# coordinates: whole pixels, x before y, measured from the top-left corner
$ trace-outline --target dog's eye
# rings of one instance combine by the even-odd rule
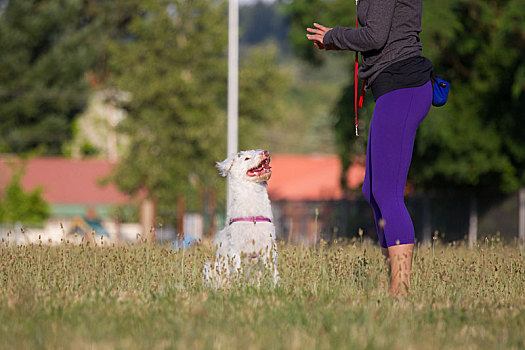
[[[246,161],[252,159],[250,157],[246,157],[245,160]]]

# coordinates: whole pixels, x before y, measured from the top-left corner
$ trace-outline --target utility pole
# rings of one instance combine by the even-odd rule
[[[228,115],[227,138],[227,156],[232,154],[238,152],[238,93],[239,57],[239,15],[238,0],[229,0],[229,29],[228,52]],[[231,207],[229,204],[231,198],[229,182],[228,180],[227,199],[227,208]]]
[[[422,200],[423,202],[423,232],[422,243],[425,244],[431,244],[432,242],[432,234],[431,219],[432,221],[431,214],[431,204],[428,192],[427,194],[425,194]]]
[[[519,191],[519,242],[522,247],[525,247],[525,188],[521,188]]]
[[[471,248],[475,247],[477,243],[478,225],[478,218],[477,201],[475,195],[471,195],[470,203],[469,224],[469,231],[468,235],[469,247]]]

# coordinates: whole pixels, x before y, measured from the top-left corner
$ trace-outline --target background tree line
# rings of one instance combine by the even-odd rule
[[[124,1],[30,0],[24,2],[10,1],[0,13],[0,153],[66,155],[73,135],[73,121],[86,106],[91,92],[111,89],[128,92],[131,97],[129,102],[123,102],[118,106],[127,110],[127,117],[116,128],[128,138],[128,147],[113,175],[113,180],[121,190],[134,194],[144,190],[157,201],[161,215],[172,224],[175,204],[188,199],[192,207],[198,206],[203,193],[214,199],[223,192],[213,163],[225,157],[227,54],[227,0]],[[275,64],[276,46],[268,44],[247,50],[240,72],[240,147],[247,148],[264,144],[263,135],[255,129],[279,117],[282,104],[278,98],[287,84],[287,75]]]
[[[181,196],[188,198],[188,206],[195,208],[203,205],[202,197],[215,198],[223,193],[223,182],[217,177],[213,163],[225,156],[227,13],[227,0],[128,0],[61,0],[10,1],[0,6],[0,153],[68,154],[68,146],[74,136],[74,121],[85,108],[92,92],[111,89],[130,92],[131,100],[120,104],[129,114],[118,126],[118,132],[127,135],[129,144],[114,177],[119,188],[134,194],[145,189],[158,201],[160,210],[169,214]],[[452,78],[453,88],[447,107],[432,110],[418,132],[410,179],[419,188],[489,189],[512,191],[525,184],[525,130],[522,126],[525,83],[525,10],[523,1],[425,0],[422,37],[425,55],[433,61],[437,71]],[[346,0],[294,0],[241,7],[241,33],[240,148],[264,147],[276,152],[338,152],[345,166],[349,165],[350,155],[365,152],[367,124],[373,109],[373,99],[368,95],[362,114],[362,138],[353,136],[353,100],[352,55],[347,52],[317,52],[305,38],[305,28],[315,21],[329,25],[352,25],[355,17],[355,2]],[[321,68],[308,64],[326,62]]]

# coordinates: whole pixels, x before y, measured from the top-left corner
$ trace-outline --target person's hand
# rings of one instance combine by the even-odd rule
[[[308,34],[306,35],[308,39],[314,41],[314,45],[319,49],[324,49],[329,50],[338,49],[332,45],[329,46],[324,44],[324,37],[327,32],[332,29],[324,26],[317,23],[313,23],[313,24],[315,28],[307,28],[307,32],[311,33],[313,34]]]

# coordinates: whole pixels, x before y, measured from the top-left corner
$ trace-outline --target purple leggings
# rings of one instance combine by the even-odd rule
[[[432,98],[432,88],[430,81],[422,86],[395,90],[380,96],[377,100],[370,127],[367,150],[366,173],[363,185],[363,194],[373,209],[380,245],[385,248],[395,245],[413,244],[415,238],[413,224],[404,202],[404,189],[411,161],[413,146],[417,128],[430,109]]]

